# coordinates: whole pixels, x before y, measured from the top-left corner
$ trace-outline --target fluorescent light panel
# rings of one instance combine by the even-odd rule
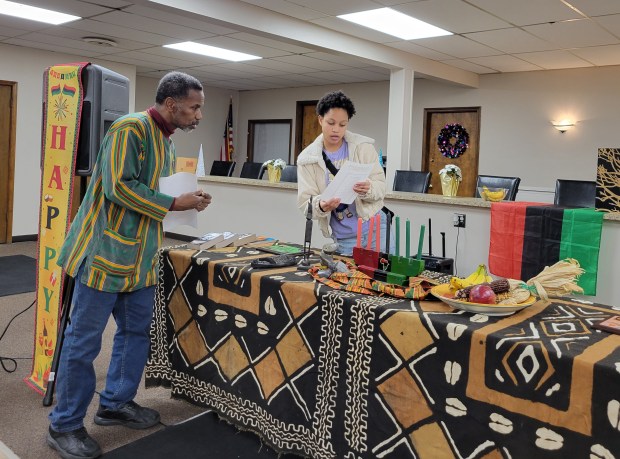
[[[9,1],[0,0],[0,14],[12,16],[30,20],[42,22],[50,24],[57,25],[81,19],[81,17],[54,11],[42,8],[31,6]]]
[[[390,8],[381,8],[377,9],[341,15],[337,17],[396,37],[406,40],[434,37],[439,36],[452,35],[452,33],[402,13]]]
[[[229,50],[217,47],[197,43],[189,41],[175,44],[164,45],[164,47],[214,57],[236,62],[249,60],[262,59],[261,57],[239,52]]]

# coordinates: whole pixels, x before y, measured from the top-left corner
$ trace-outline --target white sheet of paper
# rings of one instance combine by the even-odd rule
[[[357,193],[352,190],[355,183],[366,180],[372,170],[373,165],[347,161],[344,164],[333,179],[326,188],[321,195],[321,200],[327,200],[338,196],[343,204],[350,204],[355,200]]]
[[[167,177],[161,177],[159,183],[159,191],[173,197],[177,197],[184,193],[196,191],[198,188],[196,175],[188,172],[180,172]],[[198,223],[197,215],[199,213],[194,209],[183,211],[171,211],[167,213],[163,221],[163,231],[169,231],[177,226],[184,225],[191,226],[197,229]]]

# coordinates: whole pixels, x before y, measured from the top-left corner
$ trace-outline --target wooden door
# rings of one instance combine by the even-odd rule
[[[0,243],[11,243],[12,237],[13,201],[15,148],[16,118],[16,102],[17,82],[0,81],[0,199]]]
[[[446,164],[454,164],[461,168],[463,179],[458,190],[458,196],[469,197],[474,197],[478,170],[480,118],[480,107],[470,107],[466,108],[424,109],[424,130],[423,151],[422,170],[432,172],[430,194],[442,194],[439,172]],[[457,124],[463,127],[469,135],[468,145],[463,154],[455,158],[446,157],[441,153],[437,140],[442,129],[449,124]],[[455,139],[451,138],[451,143],[455,144]]]
[[[318,122],[318,118],[316,111],[317,100],[311,101],[297,101],[296,122],[295,155],[293,164],[296,164],[297,158],[303,149],[313,142],[321,132],[321,127]]]

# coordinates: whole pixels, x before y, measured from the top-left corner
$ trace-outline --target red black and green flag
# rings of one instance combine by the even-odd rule
[[[504,202],[491,204],[491,226],[489,256],[489,270],[494,275],[527,281],[541,272],[545,267],[567,258],[576,259],[585,271],[578,281],[578,285],[583,288],[586,295],[595,295],[603,214],[592,208],[583,208],[573,209],[528,202]]]

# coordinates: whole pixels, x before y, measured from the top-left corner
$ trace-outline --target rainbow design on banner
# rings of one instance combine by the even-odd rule
[[[47,385],[57,340],[64,276],[61,267],[55,264],[70,224],[75,165],[83,97],[81,81],[81,71],[88,63],[54,65],[45,71],[45,106],[43,116],[42,154],[43,160],[39,222],[37,270],[37,303],[32,374],[24,380],[30,386],[43,394]]]

